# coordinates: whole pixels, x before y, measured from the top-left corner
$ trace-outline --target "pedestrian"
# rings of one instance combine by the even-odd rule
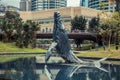
[[[0,25],[0,42],[2,39],[2,27]]]
[[[99,47],[98,43],[96,43],[95,46],[96,51],[98,51],[98,47]]]
[[[105,52],[106,48],[106,47],[104,42],[102,42],[103,48]]]

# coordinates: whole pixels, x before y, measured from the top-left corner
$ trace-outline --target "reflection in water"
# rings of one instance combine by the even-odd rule
[[[106,72],[97,68],[93,67],[85,67],[81,65],[79,66],[80,65],[75,66],[77,65],[73,66],[68,66],[64,67],[58,72],[57,76],[53,79],[52,74],[50,71],[50,70],[47,66],[48,71],[46,71],[46,73],[49,78],[49,80],[61,80],[59,79],[64,80],[110,80],[109,73]],[[104,76],[105,79],[103,79]],[[51,73],[48,73],[49,72]]]
[[[47,70],[52,73],[51,78],[52,78],[51,80],[120,80],[120,66],[116,65],[112,65],[102,64],[102,67],[106,69],[107,70],[109,71],[107,72],[106,72],[100,69],[93,67],[78,66],[74,65],[64,64],[66,65],[60,64],[50,64],[46,65],[46,70]],[[44,65],[46,64],[42,63],[38,63],[40,64],[36,63],[36,62],[35,58],[24,58],[23,60],[23,58],[15,61],[4,63],[0,63],[0,80],[1,80],[1,78],[9,79],[14,80],[49,80],[51,79],[47,77],[50,75],[48,74],[47,76],[44,72]]]
[[[17,80],[15,79],[20,80],[38,80],[39,77],[40,76],[35,73],[36,64],[35,61],[35,58],[27,59],[29,58],[22,59],[24,58],[14,61],[6,63],[2,65],[1,66],[2,73],[1,72],[0,77],[4,77],[2,78]],[[5,74],[2,74],[3,72]]]
[[[120,74],[119,76],[120,72],[120,66],[110,65],[102,65],[110,71],[108,72],[106,72],[100,69],[93,67],[89,67],[75,66],[70,66],[62,67],[60,71],[58,72],[57,77],[56,75],[54,79],[49,79],[52,80],[120,80]],[[71,73],[73,73],[72,75],[71,77]]]

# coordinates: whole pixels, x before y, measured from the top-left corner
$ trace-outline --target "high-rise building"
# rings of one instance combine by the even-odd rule
[[[30,11],[31,9],[31,0],[21,0],[20,3],[20,10],[23,11]]]
[[[67,5],[67,0],[31,0],[31,10],[34,11],[42,10],[51,9],[63,7],[66,7]]]
[[[0,4],[0,14],[2,13],[6,13],[5,12],[6,7],[4,5]]]
[[[88,7],[88,0],[80,0],[80,6]]]
[[[6,13],[5,12],[6,6],[1,0],[0,2],[0,14]]]
[[[109,4],[109,0],[81,0],[81,6],[87,6],[87,7],[99,10],[109,11],[110,12],[114,12],[115,10],[115,4]]]

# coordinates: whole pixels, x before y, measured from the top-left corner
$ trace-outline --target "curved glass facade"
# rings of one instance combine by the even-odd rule
[[[89,8],[93,8],[99,10],[109,11],[114,12],[115,10],[115,5],[113,4],[114,5],[109,4],[108,0],[88,0],[88,6]],[[104,3],[104,6],[101,7],[101,5],[103,5]]]
[[[88,0],[80,0],[80,6],[88,7]]]
[[[31,9],[31,1],[29,0],[21,0],[20,3],[20,10],[23,11],[30,11]]]
[[[41,10],[51,9],[55,8],[66,7],[67,3],[67,0],[31,0],[31,9],[32,11]]]

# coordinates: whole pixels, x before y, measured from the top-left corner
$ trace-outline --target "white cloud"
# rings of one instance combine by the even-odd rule
[[[19,7],[19,4],[20,0],[1,0],[1,2],[2,2],[6,5],[12,5],[18,7]]]
[[[69,6],[74,7],[80,6],[80,0],[67,0],[67,4],[68,8]]]

